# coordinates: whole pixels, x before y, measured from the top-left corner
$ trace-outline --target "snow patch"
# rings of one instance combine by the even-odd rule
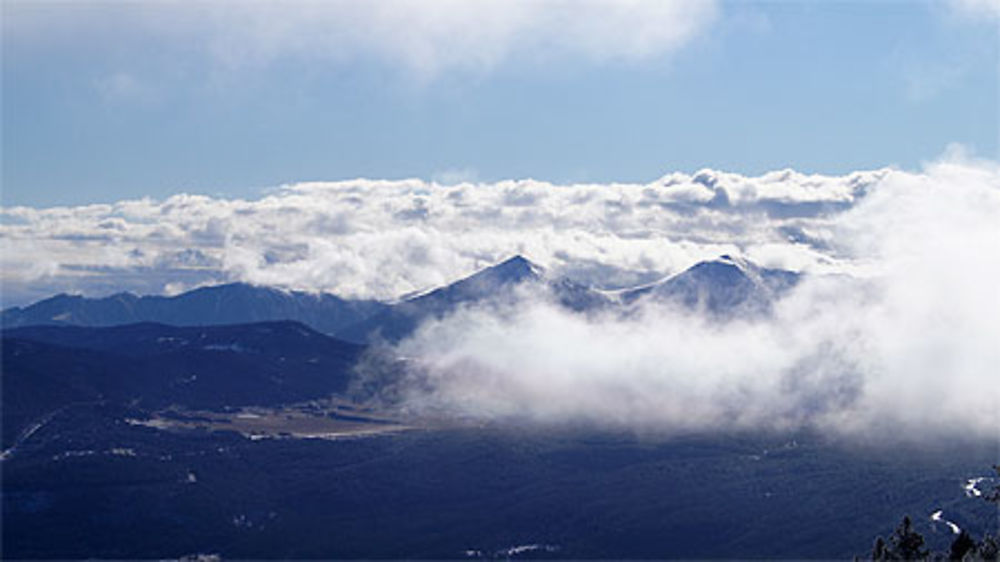
[[[537,544],[530,544],[528,545],[520,545],[509,547],[501,552],[509,556],[515,556],[526,553],[538,551],[549,552],[554,552],[558,550],[558,546]]]
[[[964,487],[965,493],[967,497],[982,497],[982,491],[977,488],[977,485],[985,479],[985,477],[977,477],[975,478],[968,479]]]
[[[523,554],[535,552],[543,552],[550,553],[560,551],[560,546],[545,544],[528,544],[524,545],[517,545],[504,548],[495,551],[490,555],[479,549],[468,549],[463,552],[464,556],[468,558],[485,558],[498,559],[516,557]]]
[[[134,418],[125,418],[124,420],[128,425],[151,427],[152,428],[164,430],[172,427],[168,421],[159,419],[152,418],[148,420],[142,420]]]
[[[79,457],[92,456],[97,454],[97,452],[93,450],[71,450],[65,452],[54,455],[52,458],[53,461],[59,461],[68,458]]]
[[[156,342],[161,344],[166,343],[177,343],[181,345],[187,345],[188,341],[184,338],[176,337],[163,336],[157,338]]]
[[[948,526],[953,533],[954,534],[958,535],[961,531],[960,527],[956,524],[943,518],[943,510],[937,510],[931,514],[930,518],[932,521],[942,523]]]
[[[106,455],[115,456],[136,457],[137,455],[134,449],[130,448],[117,447],[109,449],[105,451],[87,450],[70,450],[51,456],[52,461],[60,461],[69,458],[73,458],[94,456],[99,454]]]
[[[179,558],[180,562],[218,562],[222,560],[221,555],[216,553],[197,553],[195,554],[191,554],[185,555]]]
[[[226,351],[238,353],[245,353],[250,351],[237,342],[229,344],[210,344],[202,347],[203,350],[214,351]]]

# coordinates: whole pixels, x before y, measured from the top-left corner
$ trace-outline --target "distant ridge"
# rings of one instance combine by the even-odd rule
[[[461,305],[509,296],[512,288],[525,284],[539,284],[545,279],[545,269],[520,255],[516,255],[450,284],[396,303],[387,309],[338,333],[338,337],[351,341],[365,341],[373,337],[391,341],[399,341],[412,333],[425,320],[442,316]]]
[[[328,293],[317,294],[283,290],[240,283],[199,288],[173,297],[155,296],[139,296],[129,293],[120,293],[102,298],[91,298],[62,294],[38,302],[24,308],[16,307],[3,310],[0,320],[5,328],[33,325],[60,325],[109,326],[141,322],[155,322],[179,326],[235,324],[279,320],[292,320],[301,322],[321,332],[333,333],[381,310],[386,305],[370,300],[347,300]]]
[[[686,270],[655,283],[612,293],[598,290],[567,278],[555,276],[522,255],[515,255],[447,285],[388,303],[370,300],[349,300],[327,293],[314,294],[237,283],[201,288],[172,297],[148,296],[120,293],[99,299],[61,294],[22,308],[5,309],[0,316],[4,328],[43,325],[111,326],[144,322],[181,326],[222,325],[285,320],[300,322],[320,332],[362,344],[374,338],[394,342],[411,335],[425,320],[443,317],[464,305],[489,303],[498,304],[514,297],[515,288],[530,289],[534,294],[578,313],[635,306],[645,302],[669,303],[716,318],[768,312],[773,303],[799,282],[799,274],[791,271],[763,268],[745,259],[726,255],[696,264]]]
[[[782,296],[799,282],[800,274],[787,270],[763,268],[745,259],[724,255],[716,259],[700,262],[680,273],[653,284],[623,292],[621,297],[626,304],[644,300],[651,300],[676,304],[691,310],[702,311],[714,316],[727,316],[745,313],[760,313],[768,311],[772,302]]]

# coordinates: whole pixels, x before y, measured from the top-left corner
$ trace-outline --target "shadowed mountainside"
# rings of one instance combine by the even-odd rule
[[[2,339],[3,443],[6,448],[34,421],[48,413],[75,403],[99,403],[128,405],[149,410],[169,406],[213,409],[251,405],[276,405],[324,397],[347,390],[352,370],[364,347],[331,338],[292,321],[241,325],[194,327],[175,327],[148,323],[102,328],[66,326],[41,326],[4,330]]]
[[[139,296],[129,293],[121,293],[102,298],[88,298],[76,295],[61,294],[28,306],[5,309],[2,313],[2,326],[13,327],[44,324],[59,325],[108,326],[141,322],[153,322],[181,326],[238,324],[267,321],[290,320],[301,322],[320,332],[332,333],[380,311],[386,306],[372,300],[350,300],[324,293],[317,294],[282,290],[239,283],[235,283],[195,289],[173,297],[155,296]]]

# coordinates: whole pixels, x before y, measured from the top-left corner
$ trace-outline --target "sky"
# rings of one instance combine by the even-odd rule
[[[532,178],[553,183],[648,182],[674,171],[693,173],[705,167],[753,176],[784,168],[829,175],[888,167],[916,170],[957,142],[979,157],[998,157],[998,7],[992,0],[924,2],[562,2],[296,2],[66,2],[5,0],[2,5],[2,206],[47,207],[150,198],[162,200],[179,193],[254,200],[284,185],[307,181],[416,178],[444,183]]]

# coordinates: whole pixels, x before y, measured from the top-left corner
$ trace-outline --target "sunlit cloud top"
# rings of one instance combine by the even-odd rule
[[[649,281],[726,252],[744,254],[766,265],[811,270],[838,270],[850,265],[829,226],[832,217],[853,207],[886,177],[910,174],[886,169],[838,176],[805,175],[788,169],[753,177],[704,169],[693,174],[673,173],[646,184],[554,184],[532,180],[447,184],[413,180],[360,180],[291,184],[254,201],[181,194],[159,201],[147,198],[107,204],[52,208],[10,207],[2,208],[3,272],[8,302],[57,291],[81,291],[92,295],[123,289],[151,293],[174,292],[205,283],[235,281],[385,299],[446,283],[511,255],[521,253],[556,272],[599,287],[614,288]]]

